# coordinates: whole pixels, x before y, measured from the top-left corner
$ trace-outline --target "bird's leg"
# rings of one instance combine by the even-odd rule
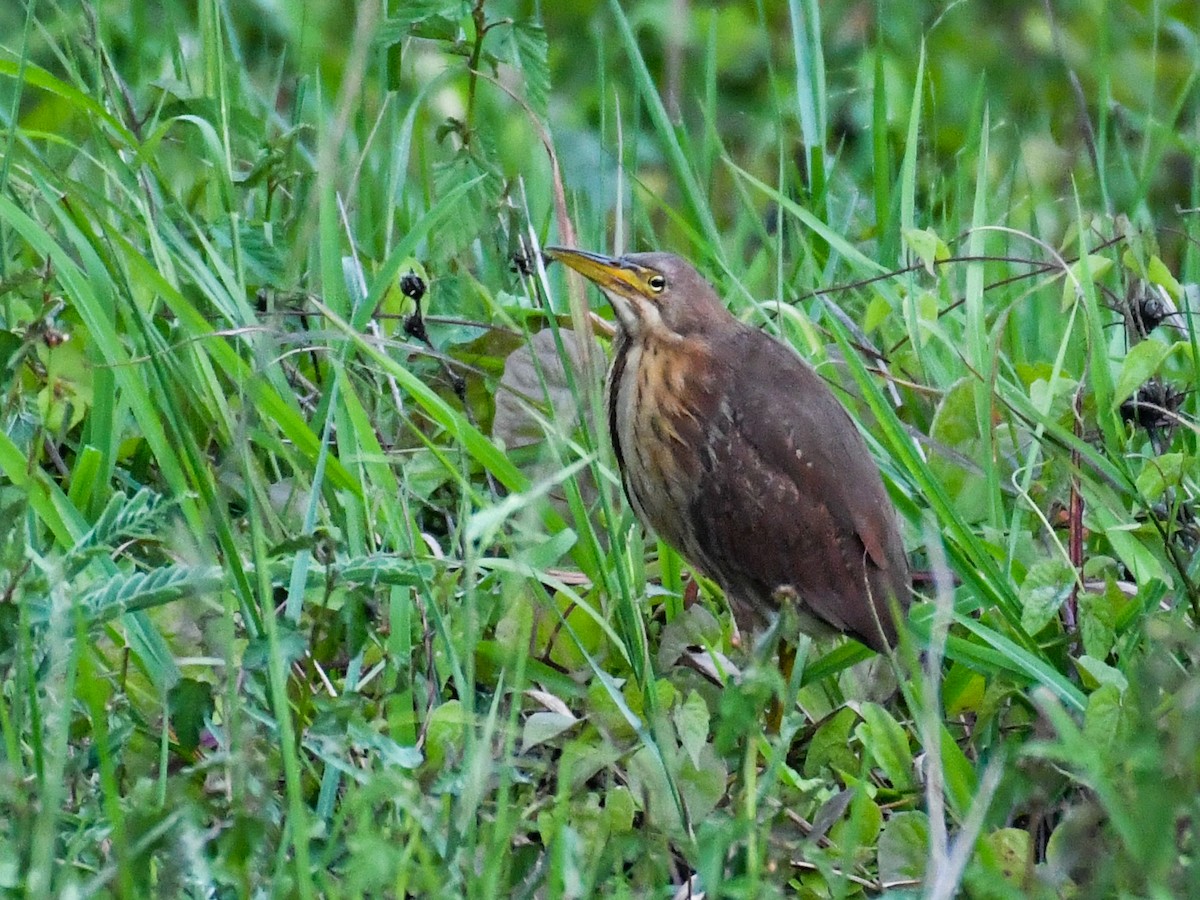
[[[777,654],[778,670],[782,677],[780,689],[774,693],[767,714],[767,731],[778,735],[785,710],[784,705],[788,693],[797,653],[796,647],[788,638],[800,631],[795,592],[787,588],[781,588],[775,592],[775,598],[779,611],[774,620],[756,643],[754,654],[755,660],[768,664],[772,656]]]
[[[781,726],[784,713],[784,699],[787,694],[796,657],[796,647],[781,637],[778,642],[778,655],[779,669],[783,679],[783,694],[776,693],[772,698],[767,714],[767,729],[769,734],[778,734]]]

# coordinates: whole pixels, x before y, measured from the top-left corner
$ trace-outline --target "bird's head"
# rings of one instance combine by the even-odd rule
[[[657,252],[628,254],[620,257],[612,257],[575,249],[548,246],[544,251],[547,258],[560,261],[592,281],[603,291],[613,308],[621,329],[631,337],[663,329],[679,335],[697,334],[731,321],[715,290],[689,262],[673,254]]]

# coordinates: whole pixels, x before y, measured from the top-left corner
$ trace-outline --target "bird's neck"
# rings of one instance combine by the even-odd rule
[[[694,403],[706,401],[709,394],[708,383],[715,364],[712,343],[704,337],[686,336],[661,327],[641,330],[634,336],[619,328],[614,345],[614,355],[607,386],[610,431],[615,445],[632,440],[630,436],[620,434],[623,428],[627,430],[637,422],[657,422],[661,428],[674,436],[677,429],[672,423],[695,418]]]

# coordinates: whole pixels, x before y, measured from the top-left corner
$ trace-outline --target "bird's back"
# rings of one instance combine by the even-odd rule
[[[698,524],[696,566],[722,583],[741,627],[761,627],[783,597],[793,596],[801,610],[836,630],[853,635],[879,651],[897,643],[890,603],[906,608],[911,594],[908,567],[895,513],[876,466],[856,426],[821,378],[788,347],[754,329],[740,325],[714,345],[711,366],[718,402],[702,413],[707,421],[702,469],[695,489],[691,519]]]

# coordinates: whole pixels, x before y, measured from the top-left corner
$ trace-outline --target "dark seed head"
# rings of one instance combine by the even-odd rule
[[[412,315],[406,317],[403,322],[403,328],[406,334],[423,342],[429,345],[430,339],[426,327],[424,319],[419,313]]]
[[[517,251],[511,254],[510,259],[511,265],[509,270],[524,277],[531,277],[534,273],[534,268],[531,260],[527,254],[523,251]]]
[[[420,302],[426,292],[426,284],[424,280],[414,272],[410,271],[401,278],[400,283],[400,289],[403,294],[416,302]]]
[[[1171,300],[1159,286],[1139,280],[1131,283],[1127,292],[1125,309],[1128,327],[1132,335],[1137,338],[1144,338],[1165,321],[1178,313]]]
[[[1148,430],[1168,429],[1175,424],[1175,414],[1183,402],[1184,394],[1156,377],[1147,381],[1122,403],[1120,408],[1123,419],[1138,427]]]

